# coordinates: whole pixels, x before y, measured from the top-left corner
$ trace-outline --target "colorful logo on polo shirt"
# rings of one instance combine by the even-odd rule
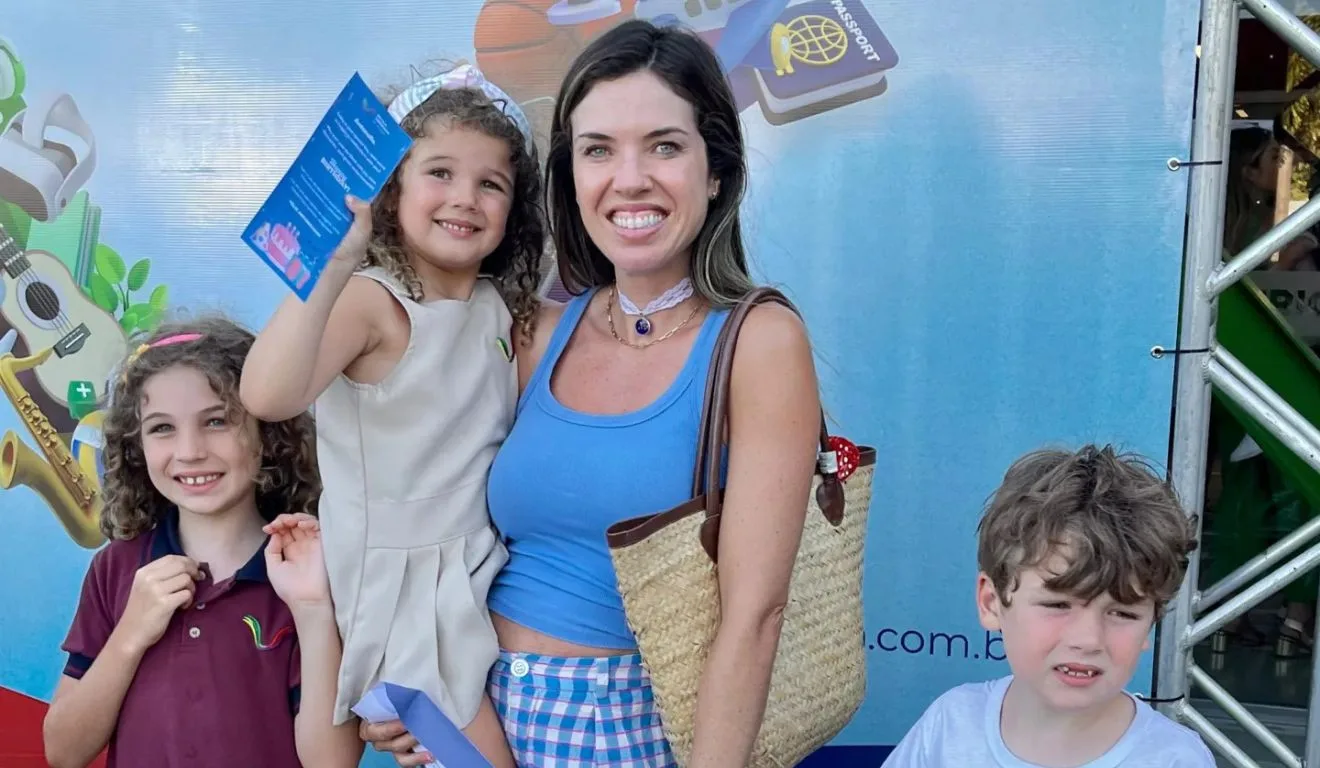
[[[500,337],[496,337],[496,345],[507,361],[512,362],[513,358],[513,351],[508,341]]]
[[[251,614],[243,616],[243,621],[251,632],[255,646],[260,650],[265,651],[275,648],[292,630],[292,626],[285,626],[276,631],[269,643],[263,642],[263,631],[259,621]]]

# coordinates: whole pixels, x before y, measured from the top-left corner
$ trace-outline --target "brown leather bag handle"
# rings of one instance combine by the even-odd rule
[[[778,303],[801,315],[787,297],[777,290],[769,287],[760,287],[749,293],[731,311],[716,341],[708,374],[698,435],[697,455],[694,470],[693,499],[704,495],[705,519],[701,528],[702,544],[712,561],[717,561],[719,527],[723,492],[718,482],[727,423],[733,361],[737,340],[742,324],[754,306],[769,302]],[[817,490],[817,501],[825,517],[835,526],[842,524],[845,502],[842,485],[838,480],[837,469],[824,474]],[[821,415],[820,450],[827,453],[830,449],[823,408]]]
[[[708,469],[707,457],[711,441],[711,428],[717,424],[722,425],[727,417],[722,414],[717,416],[713,412],[717,399],[717,392],[722,388],[726,390],[730,387],[727,377],[731,371],[731,362],[725,379],[721,380],[724,359],[732,360],[732,348],[735,344],[737,334],[746,315],[751,309],[754,294],[750,294],[730,311],[730,316],[722,326],[712,350],[697,438],[697,452],[693,475],[692,498],[701,497],[708,486],[706,482]]]

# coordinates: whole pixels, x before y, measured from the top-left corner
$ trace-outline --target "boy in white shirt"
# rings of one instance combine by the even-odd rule
[[[1125,691],[1155,623],[1179,587],[1195,544],[1194,530],[1171,489],[1138,457],[1116,455],[1112,448],[1088,446],[1077,452],[1041,451],[1022,457],[1009,469],[979,525],[977,604],[982,625],[1000,633],[1012,675],[993,681],[963,685],[946,692],[930,706],[883,765],[892,768],[1215,768],[1214,758],[1196,733],[1164,716]]]

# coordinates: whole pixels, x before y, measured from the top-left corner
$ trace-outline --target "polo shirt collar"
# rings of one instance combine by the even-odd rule
[[[151,546],[151,560],[170,555],[184,555],[179,534],[179,513],[177,507],[171,507],[159,522]],[[269,536],[247,563],[236,572],[234,577],[236,581],[247,581],[263,583],[268,582],[264,553]]]

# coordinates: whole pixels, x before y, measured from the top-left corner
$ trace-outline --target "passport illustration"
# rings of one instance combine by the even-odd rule
[[[739,112],[756,103],[769,123],[780,125],[883,94],[887,88],[887,73],[898,65],[898,54],[861,0],[636,0],[635,16],[661,24],[681,24],[695,31],[714,49],[729,80]]]
[[[898,64],[897,53],[861,0],[811,0],[805,3],[790,5],[780,13],[759,45],[752,48],[741,62],[742,68],[749,68],[758,86],[758,99],[767,121],[773,124],[783,124],[882,94],[887,88],[886,73]]]

